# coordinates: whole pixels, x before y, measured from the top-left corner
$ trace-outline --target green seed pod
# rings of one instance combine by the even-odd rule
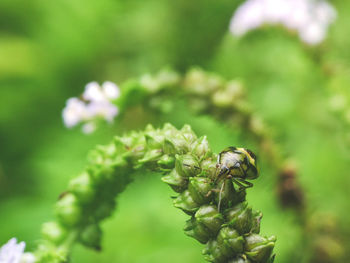
[[[187,143],[191,143],[190,144],[194,142],[197,138],[197,137],[189,125],[184,125],[182,129],[181,130],[182,135],[187,141]]]
[[[77,197],[73,194],[71,193],[67,193],[57,202],[56,207],[56,214],[60,221],[63,225],[72,226],[73,226],[78,223],[81,218],[82,214],[81,213],[81,208],[78,203]]]
[[[101,250],[101,245],[102,231],[99,226],[100,225],[94,224],[90,225],[84,228],[79,237],[79,241],[84,245],[88,247],[90,247],[97,250]]]
[[[176,155],[175,158],[176,158],[175,163],[175,167],[177,172],[182,176],[187,177],[194,176],[200,173],[201,170],[200,170],[198,162],[194,157],[194,156],[190,154],[186,154],[184,155]]]
[[[192,217],[191,219],[187,221],[184,230],[186,235],[190,236],[190,237],[194,238],[203,244],[207,243],[211,236],[210,231],[202,224],[198,223],[198,222],[195,217]]]
[[[253,233],[254,233],[258,234],[260,231],[260,223],[263,216],[262,212],[260,211],[253,211],[253,218],[254,216],[252,228],[250,232]]]
[[[186,213],[190,215],[191,215],[198,210],[199,206],[193,199],[188,190],[186,190],[180,194],[176,199],[174,199],[173,203],[176,208],[180,208],[181,209]]]
[[[177,135],[170,137],[166,137],[165,142],[165,144],[167,151],[165,151],[165,153],[170,154],[172,153],[183,154],[189,151],[189,144],[186,140],[184,136],[181,135],[183,134],[177,134]]]
[[[257,234],[250,234],[250,235],[246,237],[245,252],[248,258],[255,262],[265,262],[269,260],[271,256],[275,243],[276,239],[274,236],[267,238],[261,236]]]
[[[239,204],[232,208],[226,211],[225,212],[226,217],[229,222],[228,224],[233,227],[241,234],[249,233],[251,230],[253,226],[253,216],[251,207],[248,207],[246,202]]]
[[[86,171],[79,176],[75,178],[72,179],[69,184],[69,188],[68,188],[70,192],[74,193],[79,200],[80,202],[85,203],[91,201],[94,196],[95,192],[91,177],[90,176]]]
[[[161,149],[154,149],[156,150],[151,150],[147,151],[143,157],[143,158],[138,160],[138,164],[143,164],[153,162],[159,160],[163,153]]]
[[[217,157],[215,155],[214,158],[209,158],[202,160],[201,164],[201,168],[202,172],[201,172],[200,176],[204,176],[213,179],[215,179],[216,174],[217,170],[216,165],[217,161]]]
[[[110,179],[114,171],[113,167],[109,166],[95,165],[91,164],[86,170],[87,172],[91,177],[91,178],[94,182],[94,184],[98,185],[105,182],[105,181]]]
[[[148,149],[157,149],[161,148],[164,143],[164,136],[160,135],[156,133],[152,132],[153,133],[146,133],[145,136],[146,142]]]
[[[66,237],[67,233],[66,229],[62,226],[56,222],[45,222],[42,227],[41,232],[44,238],[51,241],[55,244],[58,244]]]
[[[204,205],[200,207],[200,209],[196,212],[195,217],[197,222],[204,225],[210,231],[213,236],[216,236],[220,228],[223,223],[223,216],[218,211],[216,206],[212,205]]]
[[[97,208],[92,211],[93,214],[95,219],[99,221],[105,218],[110,216],[115,208],[116,207],[116,203],[115,200],[109,200],[108,202],[104,202],[97,207]]]
[[[176,169],[174,169],[169,173],[171,174],[162,177],[162,181],[166,183],[176,192],[180,193],[184,191],[187,187],[188,183],[188,179],[185,177],[179,175],[176,171]]]
[[[166,154],[164,154],[157,162],[158,166],[159,165],[161,170],[163,170],[170,171],[172,167],[174,167],[175,162],[175,158]]]
[[[218,244],[219,243],[222,247],[222,251],[226,256],[231,258],[232,257],[236,256],[238,254],[243,252],[244,244],[245,242],[243,237],[234,229],[230,227],[222,227],[217,237]]]
[[[209,241],[206,246],[202,251],[202,253],[207,261],[211,262],[220,263],[226,263],[228,258],[222,253],[222,246],[215,240],[209,240]]]
[[[210,156],[211,152],[208,141],[206,136],[203,136],[197,140],[191,145],[192,153],[198,157],[201,160]]]
[[[213,187],[209,178],[205,177],[191,177],[190,176],[189,181],[188,189],[194,201],[200,205],[209,203],[212,198],[212,195],[210,191],[211,191]]]

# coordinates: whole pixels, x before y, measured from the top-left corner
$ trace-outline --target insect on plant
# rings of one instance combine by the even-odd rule
[[[215,181],[217,183],[223,181],[220,191],[219,196],[219,201],[218,208],[220,211],[221,196],[226,180],[231,180],[238,185],[240,189],[244,189],[252,187],[253,183],[246,181],[255,179],[259,176],[257,166],[257,158],[255,154],[251,151],[244,148],[229,147],[224,150],[218,155],[216,169],[217,169]]]

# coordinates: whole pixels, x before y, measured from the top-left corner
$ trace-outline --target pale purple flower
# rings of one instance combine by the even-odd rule
[[[100,86],[97,82],[90,82],[85,86],[85,90],[83,94],[83,98],[88,101],[105,101],[106,99],[106,98]]]
[[[66,106],[63,110],[62,114],[64,123],[66,127],[70,128],[75,126],[81,123],[83,124],[82,129],[83,133],[92,133],[96,128],[96,121],[99,119],[103,119],[109,123],[113,122],[114,118],[118,115],[119,111],[118,107],[111,102],[116,99],[120,96],[120,91],[118,86],[110,81],[106,81],[101,86],[96,82],[91,82],[86,85],[84,92],[82,96],[83,100],[76,98],[71,98],[67,100]]]
[[[107,98],[111,100],[116,99],[120,96],[120,90],[118,86],[114,83],[109,81],[107,81],[102,84],[102,89],[105,96]]]
[[[326,36],[326,33],[330,24],[334,22],[337,16],[336,11],[332,5],[325,1],[305,0],[248,0],[239,6],[231,20],[230,26],[230,30],[234,35],[241,36],[250,31],[259,28],[265,24],[276,25],[281,25],[298,33],[301,40],[310,45],[316,45],[323,41]]]
[[[73,127],[80,123],[80,122],[86,118],[88,113],[86,109],[85,103],[77,98],[71,98],[67,100],[66,106],[63,110],[62,115],[65,126],[69,128]]]
[[[33,263],[35,262],[35,258],[33,254],[29,253],[24,253],[25,246],[25,242],[21,242],[17,243],[17,239],[16,238],[12,238],[4,245],[0,248],[0,263]]]

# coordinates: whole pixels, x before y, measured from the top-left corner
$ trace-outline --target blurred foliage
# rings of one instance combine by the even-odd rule
[[[338,0],[332,1],[338,11],[338,18],[324,43],[316,48],[305,47],[294,35],[277,28],[268,28],[253,32],[239,40],[228,33],[229,19],[240,1],[219,0],[189,1],[152,0],[145,2],[133,0],[126,1],[108,0],[95,1],[69,0],[50,1],[1,0],[0,5],[0,202],[1,219],[0,244],[15,236],[27,242],[29,250],[34,248],[39,235],[41,223],[52,218],[52,206],[71,176],[84,168],[86,152],[98,143],[105,143],[114,135],[129,129],[143,128],[147,121],[159,125],[163,122],[137,108],[123,121],[112,127],[107,127],[90,136],[84,136],[78,130],[68,131],[62,126],[61,111],[67,98],[80,94],[86,82],[110,80],[118,83],[147,72],[154,72],[167,65],[184,72],[191,66],[198,65],[229,78],[239,78],[245,83],[249,100],[256,110],[272,127],[281,149],[297,161],[301,184],[305,190],[308,212],[322,211],[327,225],[336,224],[321,231],[331,231],[342,246],[343,252],[348,259],[350,248],[349,208],[347,191],[350,185],[349,168],[349,125],[342,109],[335,115],[330,111],[329,99],[339,94],[350,103],[349,80],[350,61],[348,28],[350,23],[350,2]],[[120,196],[118,211],[104,225],[103,253],[97,253],[77,246],[71,262],[163,262],[165,258],[170,262],[202,262],[199,244],[182,233],[185,216],[171,206],[170,191],[156,176],[149,174],[139,178]],[[264,212],[263,234],[278,236],[275,251],[277,255],[276,262],[307,262],[313,257],[305,252],[304,231],[296,214],[280,208],[275,192],[276,179],[269,167],[262,164],[262,175],[248,195],[249,203]],[[184,105],[180,102],[177,109],[166,116],[164,121],[170,121],[178,128],[189,122],[198,135],[206,134],[213,149],[218,152],[229,145],[247,146],[258,151],[257,146],[245,140],[235,131],[207,116],[196,116],[189,114]],[[148,216],[141,221],[137,217],[139,209]],[[327,243],[323,237],[317,244]]]

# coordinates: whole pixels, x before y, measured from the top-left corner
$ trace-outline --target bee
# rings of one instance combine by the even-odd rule
[[[244,148],[229,147],[224,150],[218,155],[216,167],[217,170],[216,175],[215,182],[218,183],[222,182],[221,188],[219,192],[219,197],[218,210],[220,211],[221,196],[223,191],[224,187],[226,181],[231,179],[234,183],[238,185],[240,189],[244,189],[249,188],[253,186],[253,184],[246,180],[252,180],[258,178],[259,175],[257,165],[257,158],[255,154],[251,151]]]

